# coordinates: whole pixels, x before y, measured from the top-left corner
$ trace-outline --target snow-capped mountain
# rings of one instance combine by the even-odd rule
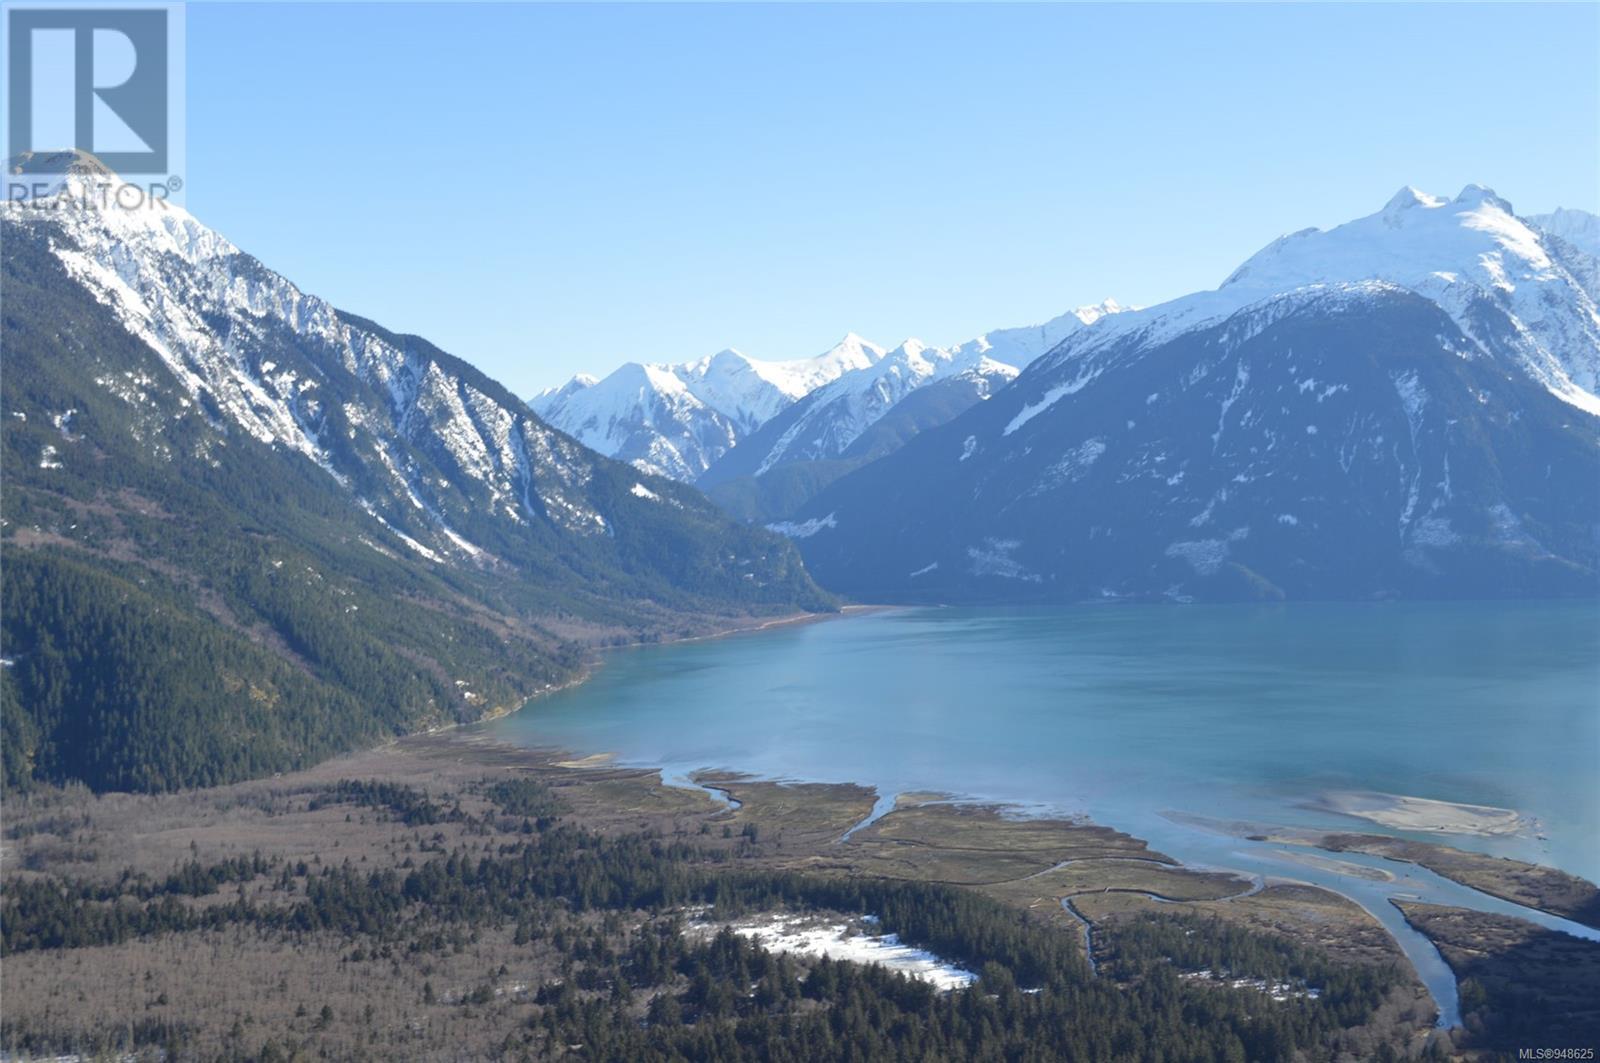
[[[1582,210],[1563,208],[1549,214],[1531,216],[1525,220],[1541,232],[1546,250],[1562,265],[1596,302],[1600,303],[1600,256],[1600,217]]]
[[[694,616],[785,610],[819,598],[789,544],[731,521],[695,490],[601,456],[541,421],[501,385],[419,337],[399,335],[305,293],[178,207],[109,208],[121,183],[90,157],[81,157],[47,195],[3,204],[5,390],[0,399],[6,491],[0,498],[9,561],[50,586],[91,587],[97,607],[151,594],[151,610],[189,626],[196,645],[231,646],[216,667],[263,676],[283,668],[316,686],[302,706],[344,706],[318,724],[282,712],[266,721],[240,685],[206,694],[205,722],[225,744],[230,711],[299,754],[399,729],[475,716],[569,674],[581,657],[576,639],[681,629]],[[137,675],[165,683],[159,668],[140,663]],[[63,718],[44,722],[80,731],[91,724]],[[116,784],[152,784],[104,770]],[[110,731],[131,725],[100,714]]]
[[[1560,208],[1552,213],[1528,216],[1525,220],[1543,233],[1560,238],[1579,250],[1596,257],[1600,257],[1600,216],[1581,210],[1569,208]]]
[[[873,365],[854,370],[810,393],[717,463],[702,478],[702,484],[714,484],[745,472],[759,477],[780,463],[840,457],[871,426],[913,391],[939,381],[965,376],[986,394],[1012,380],[1019,370],[976,352],[961,354],[928,346],[909,338]]]
[[[456,531],[457,526],[489,516],[516,524],[548,519],[580,535],[605,535],[608,518],[583,495],[590,460],[579,447],[498,399],[491,384],[429,349],[342,313],[268,270],[178,207],[159,210],[90,210],[8,202],[4,219],[43,243],[73,282],[89,293],[157,357],[169,376],[180,415],[206,420],[218,431],[198,444],[196,456],[207,458],[237,435],[305,457],[356,493],[356,499],[383,528],[396,532],[413,552],[432,560],[483,554],[485,549]],[[137,434],[165,454],[171,413],[151,392],[164,382],[139,380],[110,366],[94,382],[130,406]],[[90,170],[69,175],[59,196],[94,197],[93,187],[116,179]]]
[[[771,420],[712,465],[695,483],[731,512],[748,519],[771,520],[785,516],[846,471],[892,452],[919,432],[944,423],[1009,384],[1026,365],[1085,326],[1124,309],[1111,299],[1100,304],[1076,309],[1037,326],[997,330],[950,348],[931,347],[910,338],[872,365],[853,370],[820,387]]]
[[[831,459],[845,455],[862,434],[915,390],[955,379],[966,380],[975,399],[984,399],[1016,377],[1021,368],[1086,325],[1123,309],[1111,299],[1101,304],[1068,312],[1040,326],[997,330],[951,348],[931,347],[912,337],[871,365],[848,372],[818,388],[765,427],[759,439],[754,438],[702,480],[705,484],[721,482],[741,474],[760,476],[782,463]]]
[[[997,396],[830,486],[785,524],[826,586],[874,599],[1436,595],[1595,592],[1600,519],[1600,314],[1583,278],[1598,266],[1595,257],[1515,216],[1509,204],[1487,189],[1470,185],[1451,201],[1405,188],[1377,213],[1328,231],[1306,230],[1277,240],[1244,263],[1217,289],[1105,318],[1068,336]]]
[[[1071,310],[1040,325],[995,330],[958,345],[950,354],[957,359],[980,354],[995,362],[1020,370],[1059,344],[1069,336],[1111,314],[1123,313],[1128,309],[1109,298],[1100,303]]]
[[[812,358],[776,362],[757,360],[731,348],[695,362],[672,365],[626,363],[602,380],[581,374],[564,386],[537,395],[529,404],[541,417],[598,452],[657,474],[691,482],[740,440],[807,393],[845,373],[872,365],[885,355],[883,349],[851,333],[829,350]]]
[[[628,362],[601,380],[583,373],[534,397],[528,404],[544,419],[595,450],[660,475],[698,484],[744,517],[774,516],[769,504],[754,505],[748,497],[753,490],[773,495],[775,505],[791,507],[845,469],[888,452],[916,432],[942,422],[1006,384],[1020,369],[1085,325],[1124,309],[1112,300],[1065,313],[1040,325],[996,330],[949,348],[931,347],[911,338],[890,352],[852,332],[829,350],[813,358],[776,362],[753,359],[731,348],[696,362],[673,365]],[[846,464],[806,469],[780,488],[740,482],[792,463],[834,462],[840,458]],[[868,439],[867,432],[911,394],[932,385],[937,391],[904,408]],[[797,495],[792,488],[799,480],[809,485]]]
[[[1600,312],[1584,287],[1547,248],[1538,229],[1514,215],[1509,204],[1481,185],[1468,185],[1453,201],[1403,187],[1380,212],[1326,231],[1309,228],[1278,239],[1245,262],[1216,290],[1196,293],[1144,311],[1115,315],[1099,328],[1082,330],[1050,352],[1049,361],[1058,365],[1107,348],[1144,349],[1204,324],[1214,323],[1256,302],[1299,288],[1381,281],[1408,289],[1440,305],[1476,342],[1493,347],[1561,398],[1591,412],[1600,411],[1595,396],[1600,387]]]

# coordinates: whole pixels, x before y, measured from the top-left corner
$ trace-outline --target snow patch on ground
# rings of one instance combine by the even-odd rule
[[[1011,555],[1022,543],[1018,540],[991,538],[984,539],[982,546],[968,547],[967,554],[972,563],[970,570],[973,575],[990,575],[1036,583],[1041,582],[1041,576],[1030,572]]]
[[[1062,399],[1081,390],[1100,375],[1101,369],[1086,369],[1073,379],[1058,385],[1045,392],[1038,402],[1025,405],[1009,423],[1003,432],[1003,436],[1009,436]]]
[[[1248,988],[1268,995],[1275,1001],[1282,1002],[1292,999],[1319,999],[1321,990],[1300,984],[1254,978],[1231,977],[1208,969],[1183,973],[1179,977],[1185,980],[1206,982],[1237,989]]]
[[[1217,571],[1229,555],[1228,541],[1216,539],[1207,540],[1175,542],[1169,545],[1164,552],[1168,556],[1184,560],[1200,575],[1211,575]]]
[[[1086,440],[1065,452],[1062,458],[1047,468],[1036,485],[1028,494],[1035,495],[1082,479],[1107,449],[1107,443],[1104,437],[1095,437]]]
[[[1221,437],[1225,430],[1226,417],[1230,409],[1237,401],[1248,384],[1250,373],[1247,365],[1242,361],[1236,366],[1236,377],[1230,394],[1222,401],[1216,429],[1212,436],[1214,454],[1219,444]]]
[[[1415,545],[1434,547],[1444,547],[1452,545],[1459,541],[1459,537],[1453,530],[1448,519],[1431,515],[1418,518],[1410,527],[1410,540]]]
[[[799,523],[786,521],[768,524],[767,529],[794,539],[808,538],[824,530],[837,528],[836,514],[831,511],[827,516],[820,518],[811,518]]]
[[[727,924],[735,934],[751,940],[772,951],[864,964],[874,964],[928,983],[943,992],[965,988],[978,980],[975,974],[942,959],[933,953],[902,944],[897,935],[866,932],[859,924],[818,921],[815,917],[785,914],[768,914]],[[711,935],[721,928],[719,924],[699,924],[700,932]]]

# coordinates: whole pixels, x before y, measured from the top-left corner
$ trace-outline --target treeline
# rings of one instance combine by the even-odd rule
[[[335,593],[320,574],[304,564],[275,566],[269,552],[256,554],[239,575],[238,598],[253,603],[257,613],[236,612],[277,633],[294,655],[288,659],[196,608],[192,594],[135,566],[111,564],[56,551],[7,549],[0,640],[11,663],[0,672],[0,781],[7,789],[80,780],[95,790],[156,791],[217,785],[301,767],[342,751],[426,726],[475,718],[482,705],[513,701],[522,689],[558,678],[578,665],[576,648],[548,653],[419,606],[380,621],[381,638],[355,619],[366,605],[372,614],[385,612],[370,592]],[[471,701],[445,676],[417,666],[415,657],[455,655],[463,673],[478,677]]]
[[[677,935],[663,935],[654,952],[670,951],[672,960],[654,976],[631,958],[611,972],[608,992],[567,981],[546,987],[539,998],[546,1006],[520,1038],[507,1039],[506,1054],[560,1055],[567,1046],[582,1044],[581,1058],[599,1060],[811,1060],[1228,1061],[1332,1058],[1329,1042],[1341,1027],[1332,1010],[1310,1003],[1278,1004],[1251,990],[1198,989],[1184,982],[1171,965],[1154,965],[1134,983],[1121,985],[1087,976],[1042,987],[1022,987],[1004,964],[988,962],[974,988],[945,994],[883,968],[822,960],[801,967],[725,931],[709,942],[694,944]],[[643,1022],[633,1021],[635,995],[656,986]],[[1137,922],[1114,931],[1117,942],[1136,942],[1142,926]],[[1035,926],[1041,940],[1054,932]]]
[[[340,780],[332,790],[311,800],[309,810],[315,810],[334,804],[347,803],[388,812],[395,819],[407,826],[433,825],[450,819],[464,819],[459,807],[449,809],[430,799],[426,792],[407,786],[377,781]]]
[[[459,848],[417,864],[364,872],[349,864],[318,868],[248,860],[181,868],[162,884],[130,876],[101,887],[25,880],[8,883],[0,916],[4,952],[102,945],[156,934],[245,926],[286,939],[331,934],[352,944],[351,962],[458,948],[486,927],[515,927],[515,946],[553,951],[561,957],[563,976],[537,987],[526,1019],[501,1046],[506,1057],[561,1055],[600,1060],[728,1060],[903,1059],[1262,1060],[1329,1057],[1331,1038],[1369,1016],[1400,978],[1394,970],[1340,965],[1284,941],[1206,919],[1177,917],[1116,923],[1096,932],[1110,976],[1091,974],[1069,935],[976,892],[943,885],[742,868],[726,849],[637,833],[611,838],[557,822],[484,851]],[[682,912],[701,909],[712,922],[775,909],[878,916],[882,930],[982,973],[977,988],[945,994],[884,969],[778,956],[725,931],[706,941],[686,929]],[[332,788],[322,797],[426,818],[454,811],[410,788],[356,782]],[[1320,998],[1278,1002],[1255,990],[1182,979],[1196,964],[1261,978],[1294,977],[1320,989]],[[532,781],[484,791],[498,797],[497,813],[551,809],[552,795]],[[236,1057],[289,1058],[303,1045],[282,1035],[237,1045]],[[253,898],[193,905],[182,899],[240,880],[257,883]],[[170,1058],[185,1059],[182,1027],[161,1030]],[[491,980],[462,996],[459,1006],[485,1005],[496,993]],[[54,1048],[12,1025],[5,1043],[40,1050]],[[420,1005],[444,1007],[429,983]]]
[[[546,821],[546,825],[564,810],[564,805],[548,786],[532,778],[521,777],[494,782],[485,789],[485,796],[506,815]]]

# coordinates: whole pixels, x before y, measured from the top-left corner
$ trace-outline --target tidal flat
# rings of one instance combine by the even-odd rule
[[[1107,825],[1191,871],[1288,880],[1338,893],[1381,924],[1428,987],[1446,1025],[1460,1021],[1455,975],[1437,947],[1390,902],[1410,899],[1492,912],[1585,938],[1597,935],[1585,912],[1600,864],[1600,779],[1590,769],[1599,750],[1600,612],[1585,602],[1463,602],[1241,606],[895,609],[693,646],[656,647],[616,654],[584,686],[536,702],[485,730],[509,742],[615,753],[618,763],[659,769],[681,781],[710,765],[725,765],[761,778],[848,783],[876,790],[873,813],[849,834],[873,845],[861,860],[894,874],[919,843],[905,805],[1007,808],[1006,815]],[[978,885],[1032,874],[1027,854],[941,850],[936,878]],[[1315,852],[1317,839],[1340,835],[1387,839]],[[941,814],[940,831],[966,832],[966,817]]]
[[[713,876],[799,875],[814,883],[892,883],[969,892],[1082,955],[1090,978],[1115,984],[1133,977],[1136,935],[1202,935],[1211,950],[1174,960],[1200,991],[1248,988],[1313,1007],[1324,986],[1252,964],[1264,942],[1277,941],[1336,970],[1394,971],[1395,980],[1350,1043],[1388,1042],[1416,1048],[1443,1035],[1470,1047],[1466,1031],[1437,1031],[1438,1008],[1392,933],[1370,911],[1337,892],[1293,879],[1184,866],[1134,835],[1078,817],[1048,817],[926,793],[900,803],[861,785],[775,781],[724,771],[704,773],[693,785],[668,785],[658,772],[551,750],[529,750],[459,731],[409,739],[276,779],[160,797],[53,792],[8,807],[7,882],[80,882],[100,891],[193,866],[234,868],[211,887],[175,899],[181,910],[259,912],[309,896],[318,870],[358,869],[362,880],[472,853],[485,860],[551,830],[578,829],[617,839],[649,838],[703,861]],[[339,1053],[380,1028],[377,1050],[482,1055],[543,1006],[538,1000],[566,964],[523,925],[490,922],[463,938],[449,933],[417,962],[396,963],[382,944],[353,946],[348,932],[300,931],[292,948],[267,930],[196,926],[168,933],[12,952],[3,970],[9,1032],[71,1029],[83,1042],[124,1029],[129,1012],[185,1025],[187,1043],[225,1050],[246,1014],[258,1029],[299,1029],[299,1043]],[[889,957],[910,973],[937,972],[949,989],[983,965],[971,956],[945,956],[937,940],[853,940],[874,912],[776,905],[716,917],[811,962],[837,937],[839,958]],[[1517,977],[1566,978],[1558,964],[1530,956],[1525,942],[1547,931],[1510,920],[1515,932],[1482,941],[1470,974],[1468,1025],[1527,1007]],[[575,913],[563,932],[636,937],[656,924],[642,912],[603,920]],[[1587,1016],[1575,991],[1540,1003],[1554,1027],[1580,1029]],[[1450,956],[1462,938],[1458,925],[1431,923],[1406,910],[1406,919]],[[1560,961],[1600,956],[1600,944],[1558,936]],[[311,1019],[326,1005],[336,1015],[369,1015],[367,1022],[316,1030]],[[705,923],[705,909],[684,905],[676,919]],[[1232,950],[1236,974],[1215,973]],[[68,1014],[54,1007],[64,997],[82,1002]],[[1504,969],[1494,952],[1505,941]]]

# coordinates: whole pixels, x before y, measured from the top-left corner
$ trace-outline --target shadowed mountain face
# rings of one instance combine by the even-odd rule
[[[4,510],[5,764],[7,781],[82,779],[99,788],[162,788],[257,775],[400,731],[475,718],[570,676],[594,643],[699,631],[723,618],[828,606],[784,540],[731,522],[694,490],[600,456],[542,422],[500,385],[418,337],[397,335],[304,293],[180,210],[98,211],[63,202],[111,177],[87,163],[68,176],[61,195],[4,207]]]
[[[1600,420],[1593,391],[1600,321],[1584,280],[1595,261],[1569,240],[1555,240],[1518,220],[1494,194],[1472,186],[1453,202],[1413,194],[1351,227],[1287,237],[1255,257],[1220,289],[1106,321],[1068,339],[995,397],[833,484],[781,527],[796,537],[819,582],[867,601],[1447,597],[1593,594],[1600,590]]]

